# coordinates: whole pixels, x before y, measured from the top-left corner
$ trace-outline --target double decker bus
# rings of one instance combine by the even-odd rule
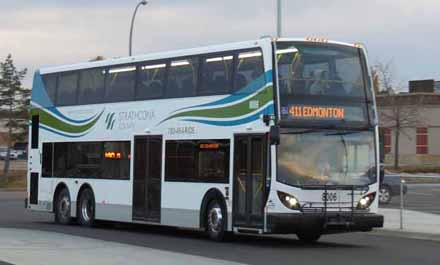
[[[183,50],[157,53],[56,67],[43,68],[35,72],[32,93],[27,209],[52,212],[57,223],[68,224],[75,220],[81,225],[92,226],[96,220],[104,220],[184,227],[205,230],[213,240],[222,240],[228,233],[291,233],[308,242],[316,241],[323,234],[353,231],[367,231],[383,225],[383,217],[378,214],[378,132],[375,103],[365,51],[362,46],[318,39],[281,39],[263,38],[257,40]]]

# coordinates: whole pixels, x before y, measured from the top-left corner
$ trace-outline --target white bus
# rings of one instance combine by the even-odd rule
[[[57,223],[67,224],[74,220],[89,227],[97,220],[165,225],[205,230],[214,240],[222,240],[228,233],[291,233],[306,241],[317,241],[322,234],[352,231],[367,231],[383,225],[383,217],[378,214],[378,131],[374,96],[364,48],[360,45],[328,41],[324,39],[263,39],[183,50],[165,52],[41,69],[35,73],[32,94],[27,209],[53,212]]]

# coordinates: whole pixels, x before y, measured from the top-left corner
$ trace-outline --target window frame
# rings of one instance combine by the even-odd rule
[[[90,179],[109,180],[113,180],[117,181],[120,180],[127,181],[131,179],[131,156],[132,158],[131,151],[132,143],[128,140],[117,140],[113,141],[90,141],[68,142],[45,142],[42,144],[49,144],[52,146],[52,150],[51,171],[52,171],[51,175],[46,175],[40,174],[45,178],[64,178],[73,179],[71,178],[80,179]],[[103,152],[105,151],[104,146],[107,143],[115,143],[128,144],[129,157],[127,163],[128,161],[128,172],[127,176],[112,177],[100,176],[85,176],[87,177],[77,175],[73,176],[55,176],[56,167],[55,160],[56,144],[99,144],[102,152],[100,159],[100,164],[102,168],[102,162],[106,160],[103,156]],[[44,159],[43,154],[42,155],[42,159]]]
[[[72,71],[68,71],[57,73],[57,77],[56,96],[56,106],[74,106],[78,105],[79,90],[80,80],[80,71],[76,70]],[[74,96],[75,100],[74,99],[75,103],[71,104],[60,104],[58,103],[59,99],[60,87],[61,80],[63,77],[64,76],[70,75],[72,74],[76,76],[76,84]]]
[[[416,154],[419,155],[428,155],[429,153],[429,132],[428,127],[416,127]]]
[[[161,99],[172,99],[187,98],[196,97],[198,96],[198,92],[200,85],[201,71],[201,63],[202,55],[204,54],[193,54],[191,55],[175,57],[172,57],[165,59],[167,62],[166,79],[166,83],[165,90]],[[172,63],[172,62],[177,61],[187,60],[191,60],[193,59],[197,59],[198,61],[196,77],[197,78],[195,87],[193,89],[194,94],[192,95],[188,95],[181,97],[172,97],[168,96],[169,84],[169,79],[171,71]]]
[[[230,183],[230,173],[231,143],[231,139],[227,138],[220,139],[173,139],[165,140],[165,158],[163,162],[164,164],[164,181],[167,182],[198,183],[211,183],[226,184]],[[169,176],[168,165],[170,164],[168,156],[167,148],[169,143],[182,143],[184,142],[191,142],[192,144],[197,146],[197,148],[193,149],[194,153],[192,164],[193,176],[189,178],[183,177]],[[225,168],[224,175],[221,180],[212,178],[208,179],[201,179],[199,170],[198,166],[200,162],[200,155],[201,151],[200,144],[204,143],[216,143],[220,144],[220,148],[225,154],[225,164],[223,165]],[[206,152],[211,152],[214,150],[206,150]]]
[[[197,89],[196,94],[196,96],[207,96],[222,95],[226,95],[234,92],[233,86],[235,78],[236,59],[238,55],[238,52],[234,51],[224,51],[226,52],[221,52],[202,54],[200,55],[199,70],[199,80]],[[228,56],[232,56],[231,68],[230,73],[231,77],[230,75],[231,81],[230,79],[228,86],[230,87],[226,90],[226,93],[203,93],[201,87],[202,89],[204,79],[203,76],[204,67],[206,63],[206,59],[216,57],[226,57]]]
[[[77,104],[80,105],[90,105],[104,103],[104,99],[106,88],[106,68],[104,67],[92,67],[94,68],[77,69],[79,77],[78,82],[78,87],[77,92],[78,90],[77,97],[77,103],[80,103],[80,97],[81,83],[81,79],[83,75],[83,72],[88,71],[92,71],[97,70],[102,72],[103,71],[104,71],[103,84],[102,91],[101,89],[100,96],[101,96],[100,100],[99,100],[95,102],[83,104]]]
[[[390,128],[384,128],[383,133],[384,131],[383,135],[384,139],[383,138],[384,144],[383,142],[384,148],[384,154],[390,154],[392,150],[392,129]]]
[[[133,101],[141,101],[152,100],[163,99],[167,98],[165,96],[167,91],[168,81],[168,76],[169,68],[171,60],[167,58],[168,59],[162,59],[147,61],[143,61],[136,63],[136,81],[135,86],[134,97]],[[141,99],[137,98],[138,96],[138,92],[140,88],[140,83],[141,77],[142,67],[148,65],[157,65],[160,64],[165,64],[164,83],[163,89],[160,97],[153,97],[146,99]]]
[[[47,76],[53,75],[55,79],[55,88],[53,104],[56,106],[70,106],[91,105],[96,104],[142,101],[165,99],[172,99],[187,98],[209,96],[222,96],[237,93],[241,88],[235,88],[236,78],[239,60],[238,58],[240,53],[254,52],[261,52],[262,56],[261,56],[263,71],[263,75],[265,71],[264,53],[262,48],[258,46],[257,47],[253,47],[225,50],[213,52],[190,54],[182,56],[158,58],[157,59],[140,61],[129,63],[117,64],[86,68],[42,74],[43,79]],[[223,93],[201,93],[200,91],[202,79],[202,73],[205,58],[220,56],[233,56],[231,75],[230,88]],[[168,97],[169,84],[168,80],[170,75],[171,62],[174,61],[184,60],[185,59],[197,59],[198,61],[197,73],[196,77],[197,79],[193,95],[188,95],[176,97]],[[166,63],[165,71],[164,90],[161,97],[154,97],[146,99],[136,99],[139,90],[140,70],[143,65],[154,64],[156,63]],[[109,88],[107,85],[109,74],[109,69],[116,68],[131,67],[135,67],[133,95],[131,95],[129,99],[116,101],[105,99]],[[104,85],[102,91],[102,98],[94,102],[84,104],[80,104],[79,99],[82,72],[89,70],[99,70],[104,71]],[[62,75],[71,72],[75,73],[77,76],[77,84],[75,96],[76,104],[67,104],[59,105],[57,101],[58,96],[59,80]]]
[[[105,72],[104,89],[104,91],[103,98],[101,103],[118,103],[135,101],[135,97],[136,89],[138,81],[138,67],[137,63],[126,63],[124,64],[108,65],[102,68]],[[110,69],[126,68],[124,67],[126,67],[133,67],[135,68],[134,72],[134,81],[133,92],[129,99],[114,101],[116,100],[108,100],[107,97],[107,93],[109,89],[108,85],[107,84],[109,77],[110,73]]]

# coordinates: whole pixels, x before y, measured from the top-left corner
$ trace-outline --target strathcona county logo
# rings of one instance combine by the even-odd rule
[[[106,129],[108,130],[112,130],[114,126],[116,118],[115,120],[115,112],[110,112],[112,113],[108,113],[105,120],[106,125]]]

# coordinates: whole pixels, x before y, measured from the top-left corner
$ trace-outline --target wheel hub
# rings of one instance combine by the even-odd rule
[[[214,232],[218,232],[221,231],[222,226],[223,222],[223,217],[222,215],[221,208],[217,205],[213,207],[208,214],[208,223],[210,230]]]
[[[84,221],[88,222],[90,220],[92,211],[92,203],[90,199],[87,199],[83,201],[81,205],[81,210]]]
[[[65,217],[69,215],[68,214],[70,207],[70,201],[68,197],[63,197],[60,202],[60,211],[61,215]]]

